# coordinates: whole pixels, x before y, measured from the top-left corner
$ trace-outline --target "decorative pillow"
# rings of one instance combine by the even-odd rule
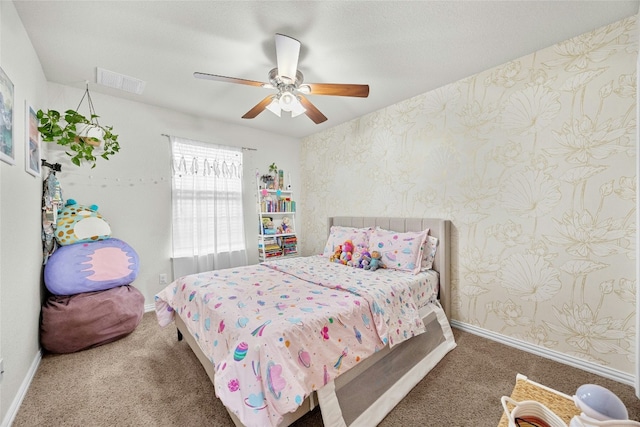
[[[381,253],[382,257],[382,262],[387,268],[405,271],[409,271],[415,274],[420,272],[425,242],[428,234],[428,230],[417,232],[396,232],[378,228],[371,232],[369,239],[369,247],[370,251],[377,251]]]
[[[369,244],[369,233],[371,232],[371,228],[360,228],[340,226],[332,226],[330,230],[329,236],[322,254],[325,257],[331,257],[339,245],[343,245],[346,241],[350,240],[355,248],[368,248]]]
[[[433,264],[438,244],[438,240],[436,237],[428,235],[425,243],[424,254],[422,261],[422,270],[429,270],[433,268]]]

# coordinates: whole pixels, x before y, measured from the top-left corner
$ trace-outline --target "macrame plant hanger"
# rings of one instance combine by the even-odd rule
[[[90,116],[90,121],[94,126],[99,126],[98,116],[95,111],[89,90],[89,85],[88,81],[85,81],[86,87],[85,91],[75,111],[79,112],[80,106],[86,97],[88,105]]]

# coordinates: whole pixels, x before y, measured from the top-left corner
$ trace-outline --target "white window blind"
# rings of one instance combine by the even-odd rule
[[[206,258],[213,261],[212,265],[199,267],[200,271],[237,265],[243,262],[232,262],[228,265],[218,266],[216,260],[216,255],[226,255],[226,258],[240,254],[246,262],[242,193],[242,149],[227,147],[171,136],[172,158],[172,214],[173,258]]]

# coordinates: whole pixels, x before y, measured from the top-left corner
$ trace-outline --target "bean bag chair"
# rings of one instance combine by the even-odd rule
[[[139,268],[139,259],[135,250],[124,241],[113,238],[87,243],[79,243],[59,247],[49,258],[44,270],[45,287],[54,295],[68,295],[105,290],[132,283],[137,276]]]
[[[137,327],[141,320],[144,312],[144,297],[137,289],[131,286],[121,286],[104,291],[85,293],[68,296],[60,296],[52,295],[43,303],[40,330],[40,339],[42,347],[52,353],[71,353],[112,342],[129,334]]]

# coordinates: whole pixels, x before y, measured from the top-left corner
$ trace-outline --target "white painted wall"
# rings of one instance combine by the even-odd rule
[[[153,306],[153,297],[162,287],[158,281],[160,273],[171,273],[170,254],[170,146],[165,133],[214,143],[255,148],[259,151],[245,151],[245,217],[250,263],[257,263],[257,220],[255,170],[265,173],[272,162],[291,173],[294,185],[300,182],[299,157],[299,140],[179,114],[172,111],[97,93],[90,87],[93,102],[101,124],[112,125],[119,136],[121,152],[108,161],[99,159],[95,169],[74,166],[58,146],[48,143],[43,146],[43,157],[51,163],[59,162],[63,165],[58,177],[62,185],[64,198],[75,198],[80,204],[97,204],[102,214],[110,223],[114,237],[124,240],[134,248],[140,257],[140,273],[133,285],[143,293],[147,307]],[[41,209],[42,180],[26,173],[24,152],[25,122],[24,104],[26,99],[37,109],[52,108],[62,110],[76,108],[83,94],[85,82],[77,82],[77,88],[47,83],[41,67],[12,2],[0,1],[0,65],[15,85],[14,136],[16,143],[16,165],[0,163],[0,357],[4,358],[6,372],[0,380],[0,426],[9,425],[27,388],[39,360],[39,312],[45,292],[42,282]]]
[[[25,389],[24,381],[39,353],[38,326],[41,301],[41,278],[42,249],[40,236],[41,224],[41,179],[29,175],[25,169],[25,99],[37,108],[46,105],[46,82],[39,61],[22,25],[12,2],[0,1],[0,8],[0,65],[14,85],[13,136],[15,147],[15,166],[0,162],[0,239],[0,347],[0,355],[4,360],[5,371],[0,383],[0,420],[4,418],[16,400]]]

